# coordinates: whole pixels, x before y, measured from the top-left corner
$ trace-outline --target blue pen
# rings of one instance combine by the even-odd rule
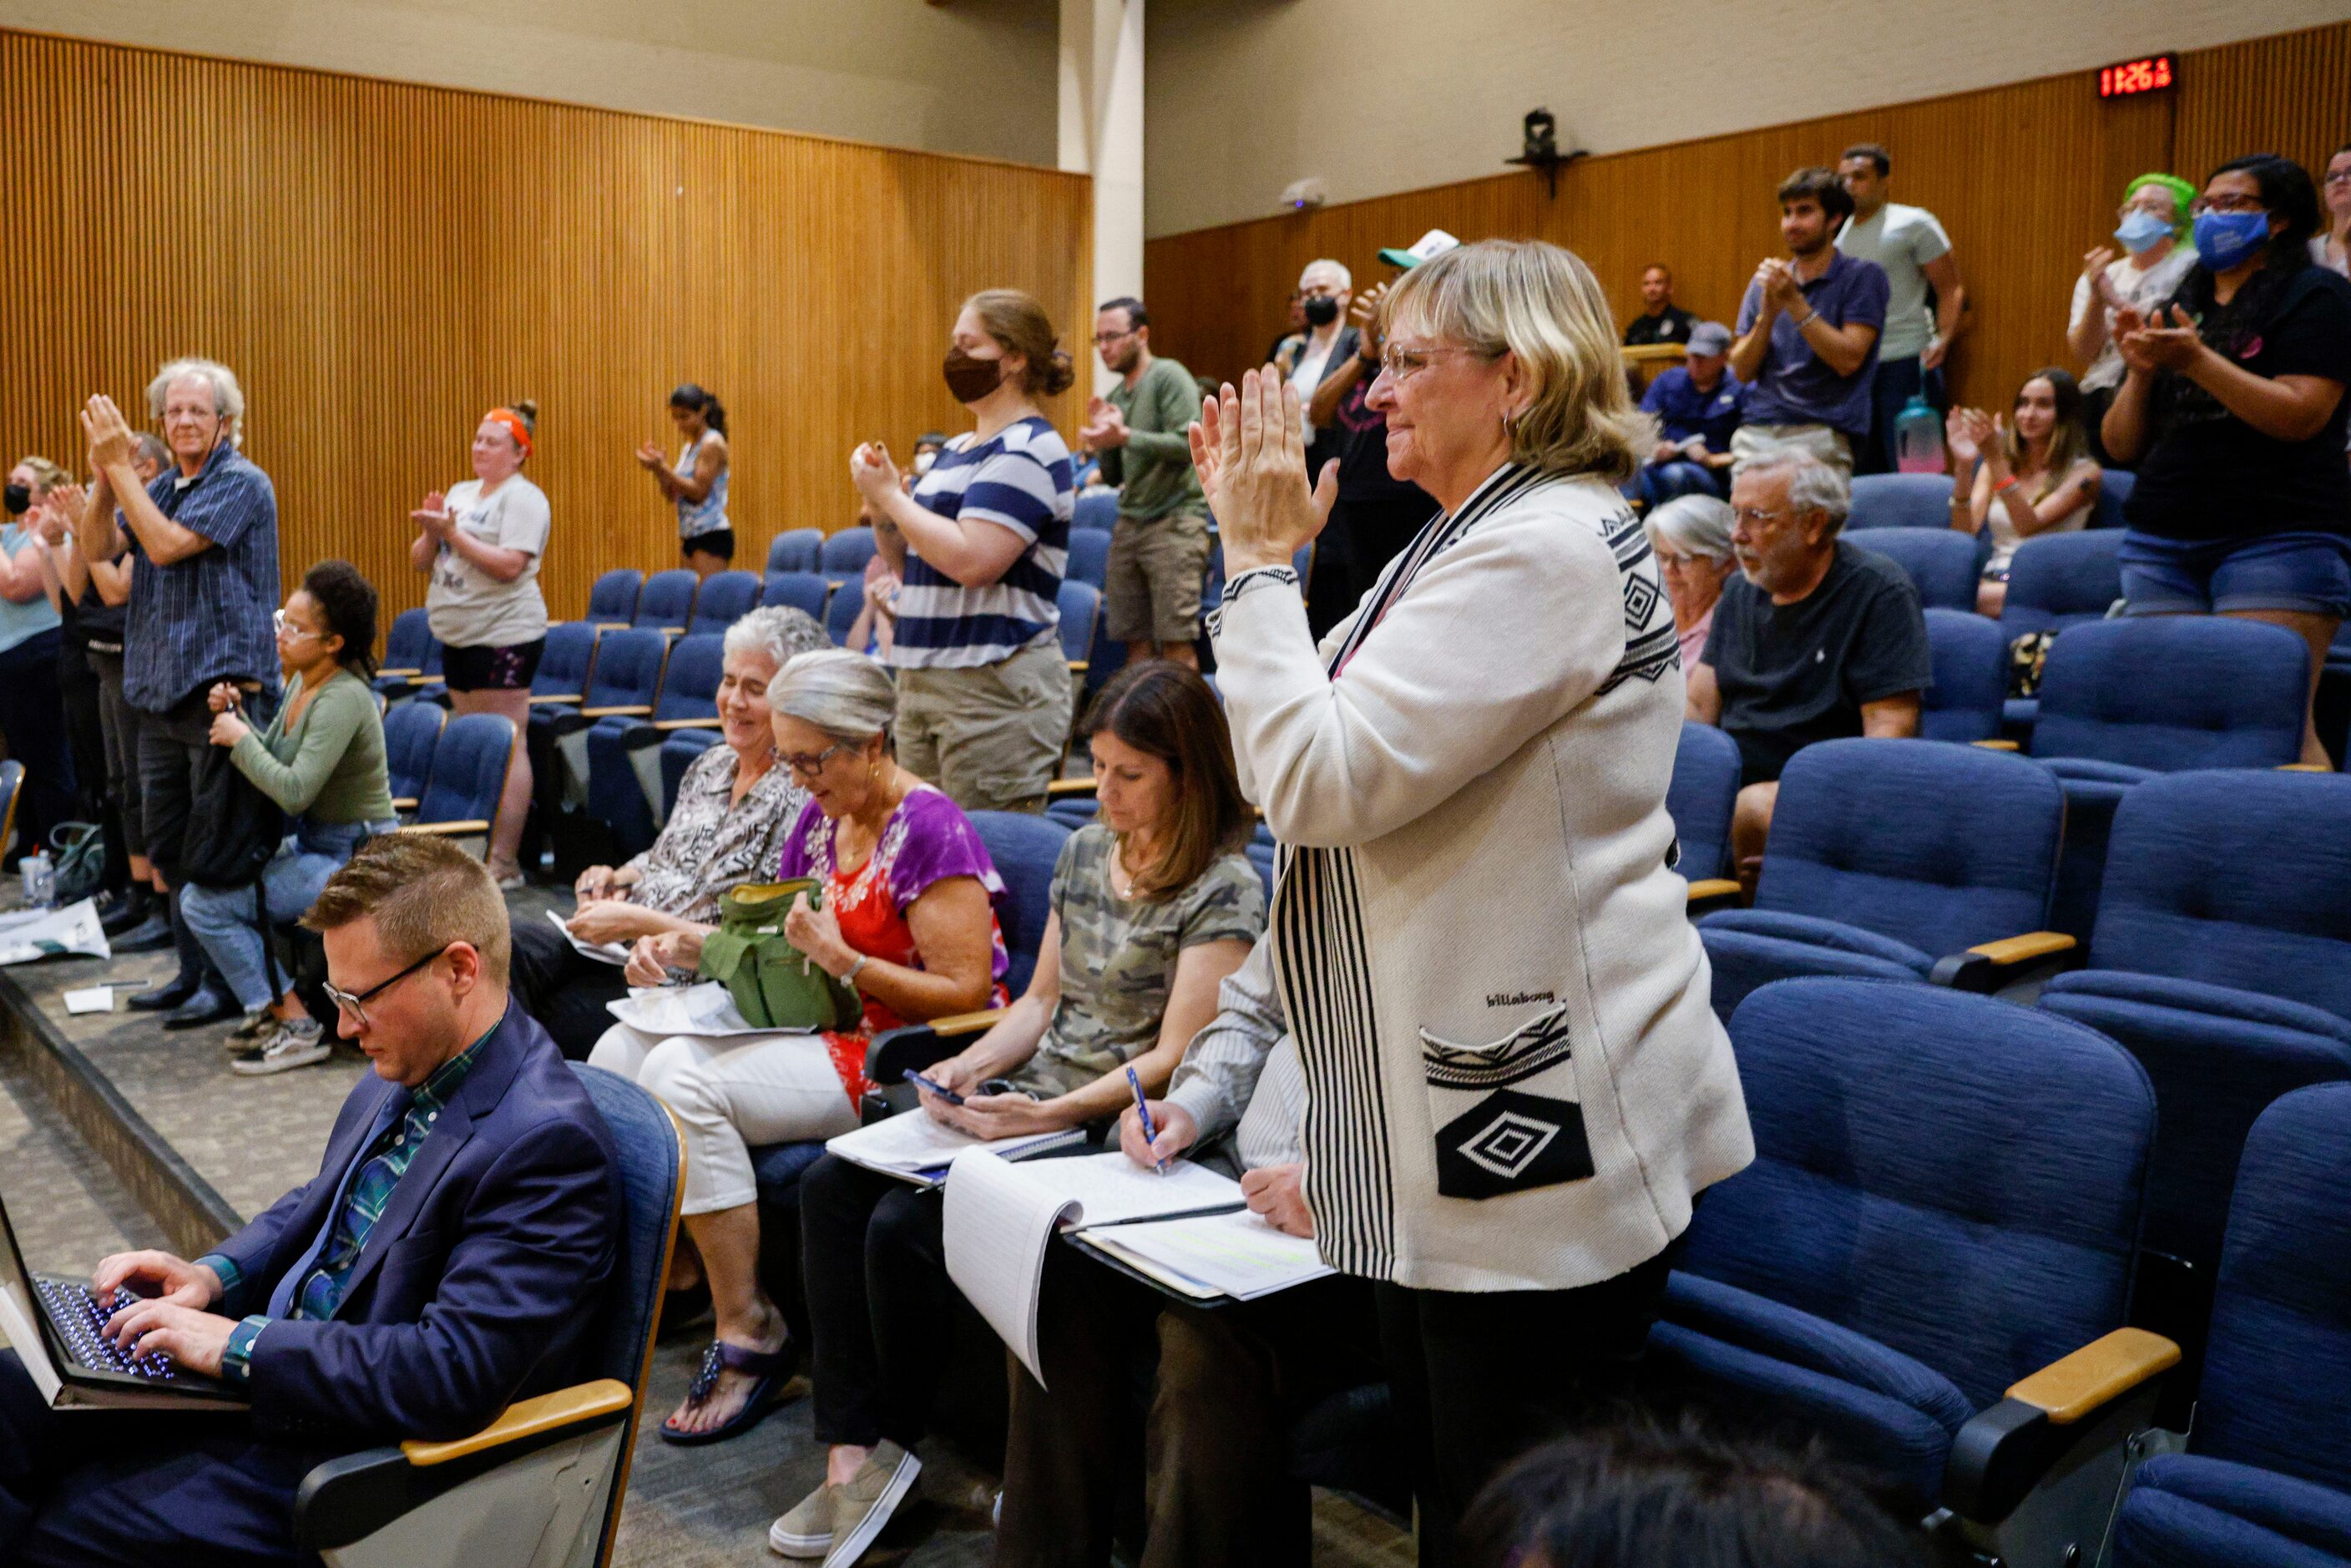
[[[1155,1142],[1156,1133],[1138,1076],[1134,1069],[1131,1065],[1124,1070],[1134,1098],[1140,1122],[1147,1145]],[[1163,1176],[1167,1174],[1165,1159],[1155,1161],[1155,1171]]]

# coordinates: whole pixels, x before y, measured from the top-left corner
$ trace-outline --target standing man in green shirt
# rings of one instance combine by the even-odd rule
[[[1147,313],[1141,300],[1122,297],[1099,308],[1093,341],[1106,367],[1123,378],[1108,397],[1091,400],[1081,442],[1101,455],[1102,477],[1121,488],[1119,514],[1106,566],[1105,596],[1109,634],[1126,644],[1130,661],[1163,657],[1196,669],[1201,592],[1210,546],[1206,504],[1189,453],[1186,427],[1198,413],[1200,398],[1193,377],[1180,363],[1151,353]]]

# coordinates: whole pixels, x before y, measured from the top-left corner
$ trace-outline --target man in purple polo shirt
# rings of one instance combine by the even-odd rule
[[[1760,265],[1741,303],[1729,363],[1732,374],[1750,386],[1744,425],[1732,436],[1733,476],[1775,449],[1797,448],[1850,478],[1855,451],[1871,430],[1873,382],[1890,289],[1886,275],[1876,264],[1841,254],[1834,236],[1853,208],[1852,198],[1833,170],[1805,166],[1779,186],[1782,232],[1792,256],[1766,259]]]

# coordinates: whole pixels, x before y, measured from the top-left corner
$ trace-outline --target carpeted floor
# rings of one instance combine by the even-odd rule
[[[313,1174],[335,1113],[366,1065],[354,1056],[257,1081],[231,1074],[222,1047],[229,1024],[169,1034],[123,1004],[128,991],[169,977],[176,964],[169,952],[110,959],[53,958],[11,969],[11,976],[150,1124],[239,1213],[252,1215]],[[658,1349],[613,1563],[626,1568],[712,1568],[780,1562],[764,1545],[767,1525],[820,1480],[824,1455],[812,1437],[805,1396],[779,1409],[748,1436],[717,1446],[683,1449],[660,1441],[653,1428],[682,1396],[705,1343],[697,1331],[666,1338]],[[28,1080],[0,1071],[0,1193],[33,1267],[80,1272],[114,1249],[162,1244],[159,1229]],[[994,1477],[934,1441],[917,1492],[866,1560],[873,1564],[936,1568],[987,1563]],[[1409,1563],[1409,1538],[1384,1519],[1335,1494],[1316,1495],[1315,1562],[1352,1568]],[[61,991],[106,982],[119,987],[112,1013],[68,1016]],[[538,920],[547,908],[569,908],[568,897],[533,887],[508,898],[517,918]]]

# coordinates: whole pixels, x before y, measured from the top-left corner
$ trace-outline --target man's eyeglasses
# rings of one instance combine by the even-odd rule
[[[1095,346],[1100,347],[1119,341],[1133,336],[1138,329],[1130,329],[1124,331],[1111,333],[1096,333],[1092,340]]]
[[[833,745],[816,754],[778,754],[778,758],[800,778],[812,779],[834,755],[855,749],[845,741]]]
[[[345,992],[330,982],[321,981],[321,988],[340,1010],[349,1014],[362,1030],[371,1026],[363,1004],[402,981],[423,969],[448,950],[445,946],[427,953],[388,978],[359,993]]]
[[[1788,510],[1768,510],[1751,507],[1734,507],[1732,513],[1734,524],[1751,527],[1786,519],[1792,515]]]
[[[1395,384],[1402,384],[1426,369],[1435,358],[1446,354],[1473,354],[1487,358],[1492,357],[1477,349],[1456,345],[1438,345],[1412,348],[1392,343],[1383,348],[1379,358],[1382,370]]]
[[[316,640],[322,634],[291,624],[283,608],[273,612],[273,626],[276,632],[282,636],[289,635],[296,639],[308,638]]]

